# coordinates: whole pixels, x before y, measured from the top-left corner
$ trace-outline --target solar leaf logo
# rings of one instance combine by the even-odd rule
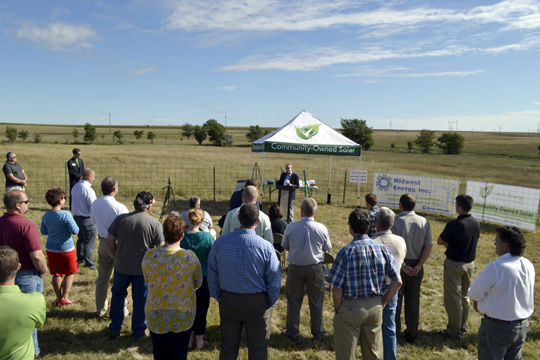
[[[314,125],[309,125],[305,126],[302,128],[295,127],[296,131],[298,137],[305,140],[309,140],[310,139],[318,133],[319,128],[320,124],[312,124]]]
[[[485,199],[486,198],[493,192],[495,185],[486,185],[485,187],[481,187],[480,190],[480,196]]]
[[[390,190],[393,184],[392,182],[392,178],[386,175],[387,174],[382,174],[377,177],[376,184],[378,190],[382,191],[386,191]]]

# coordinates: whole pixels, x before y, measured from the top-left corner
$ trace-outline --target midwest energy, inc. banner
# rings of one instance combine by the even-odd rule
[[[475,203],[471,212],[473,216],[480,220],[484,220],[501,224],[514,226],[531,231],[535,231],[538,214],[538,209],[540,201],[540,190],[531,188],[472,181],[467,181],[466,192],[475,199]]]
[[[403,194],[408,193],[412,195],[416,198],[416,205],[415,210],[419,211],[430,212],[452,215],[456,214],[455,209],[455,197],[458,195],[460,184],[459,180],[409,175],[384,173],[374,173],[374,181],[373,186],[374,192],[378,197],[378,205],[397,208],[399,205],[399,199]]]

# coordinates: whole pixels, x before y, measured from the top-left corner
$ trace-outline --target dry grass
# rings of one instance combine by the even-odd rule
[[[124,135],[125,145],[112,145],[108,129],[99,127],[98,132],[106,136],[95,145],[73,145],[72,127],[27,125],[15,125],[19,130],[26,129],[42,133],[45,144],[17,143],[5,147],[5,151],[15,151],[30,177],[30,184],[40,181],[57,182],[56,186],[64,187],[63,180],[58,182],[47,168],[54,169],[68,159],[74,146],[81,147],[86,166],[113,169],[121,165],[135,168],[148,178],[147,183],[151,184],[165,174],[149,174],[143,171],[152,164],[163,163],[181,167],[204,161],[209,166],[249,166],[251,157],[247,141],[242,137],[246,129],[234,129],[235,144],[242,145],[229,148],[216,148],[209,146],[199,146],[192,140],[182,140],[177,128],[150,128],[159,136],[152,145],[146,140],[136,140]],[[474,133],[466,137],[466,150],[463,156],[411,154],[406,153],[406,139],[414,139],[415,132],[402,132],[398,135],[376,130],[374,151],[363,152],[362,168],[368,170],[368,185],[362,185],[362,194],[371,189],[372,172],[388,172],[456,178],[462,180],[462,192],[467,179],[492,181],[498,183],[540,188],[540,167],[536,147],[540,139],[524,136]],[[109,321],[94,318],[93,293],[96,274],[84,268],[76,275],[72,298],[79,302],[74,307],[66,309],[52,308],[51,303],[54,298],[49,275],[45,280],[45,296],[48,302],[48,319],[43,329],[39,331],[40,344],[45,351],[51,351],[44,359],[80,360],[85,359],[151,359],[151,342],[147,339],[137,343],[131,340],[128,319],[124,325],[124,331],[119,339],[109,340],[104,330]],[[445,328],[446,320],[442,296],[443,248],[435,247],[426,265],[422,292],[421,333],[417,343],[410,345],[399,339],[397,356],[401,359],[476,359],[476,334],[481,316],[473,312],[469,318],[470,332],[462,341],[445,340],[437,336],[437,331]],[[331,337],[321,346],[312,342],[309,335],[309,317],[306,303],[302,310],[301,341],[297,346],[280,336],[280,332],[285,326],[286,302],[283,289],[273,315],[270,358],[297,359],[331,359],[335,358]],[[334,198],[334,205],[322,204],[316,218],[328,227],[333,245],[333,255],[350,241],[345,220],[356,202],[353,194],[345,206],[341,206],[341,199]],[[329,157],[268,154],[265,163],[272,178],[288,160],[295,164],[295,170],[328,168]],[[204,351],[190,353],[189,359],[216,359],[219,354],[219,317],[216,303],[212,301],[209,314],[207,335],[211,341],[210,347]],[[495,235],[496,225],[483,222],[475,273],[479,273],[486,264],[495,258],[492,242]],[[537,316],[533,315],[529,337],[524,347],[524,358],[540,358],[540,327]],[[333,158],[334,182],[343,182],[343,171],[358,168],[358,160],[350,158]],[[203,201],[203,206],[212,215],[215,222],[227,209],[229,193],[223,193],[217,202]],[[536,267],[540,260],[539,233],[526,232],[528,246],[526,255]],[[450,217],[423,213],[431,223],[435,240]],[[27,215],[38,227],[46,207],[35,202]],[[325,305],[325,328],[332,335],[332,304],[328,300]],[[121,191],[119,199],[129,207],[134,194]],[[183,208],[187,206],[187,195],[177,198]],[[152,212],[158,218],[162,207],[159,202]],[[222,179],[231,190],[236,179]],[[262,165],[262,154],[253,155],[253,161]],[[535,304],[540,306],[540,291],[536,286]],[[140,128],[120,128],[125,135]],[[247,359],[247,350],[242,348],[239,359]],[[397,146],[395,150],[389,149],[392,142]],[[129,178],[120,183],[127,187]],[[109,174],[97,174],[98,179]],[[325,196],[324,186],[319,191]],[[34,168],[45,169],[38,173]],[[93,187],[99,192],[97,182]],[[298,208],[295,217],[300,217]]]

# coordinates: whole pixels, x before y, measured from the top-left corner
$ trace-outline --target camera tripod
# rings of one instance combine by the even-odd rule
[[[174,194],[174,192],[171,185],[170,177],[169,176],[167,186],[163,187],[162,190],[168,189],[167,190],[163,203],[162,210],[160,216],[160,223],[162,219],[162,218],[166,211],[167,205],[167,204],[172,196],[172,198],[174,206],[174,208],[177,212],[178,210]]]

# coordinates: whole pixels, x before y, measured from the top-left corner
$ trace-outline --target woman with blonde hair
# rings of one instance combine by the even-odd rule
[[[204,219],[204,212],[200,209],[191,209],[188,214],[190,224],[180,245],[184,249],[193,251],[197,256],[201,264],[203,279],[202,286],[197,290],[196,295],[197,302],[195,319],[192,330],[188,347],[193,348],[193,334],[195,334],[196,343],[195,348],[199,350],[206,346],[209,342],[204,337],[206,326],[206,320],[210,299],[210,295],[207,280],[207,262],[209,254],[214,243],[214,238],[209,232],[201,231],[200,226]]]
[[[164,246],[148,250],[143,258],[142,265],[144,278],[148,286],[148,293],[145,308],[146,319],[153,345],[153,351],[154,359],[187,359],[188,344],[195,313],[195,292],[202,282],[202,276],[200,264],[194,252],[180,248],[180,242],[184,236],[185,224],[182,219],[176,216],[169,216],[163,223]]]

